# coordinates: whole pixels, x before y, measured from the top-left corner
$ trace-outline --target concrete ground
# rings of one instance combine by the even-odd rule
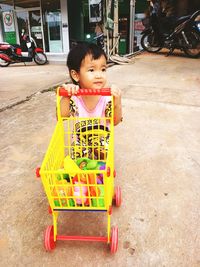
[[[123,93],[123,110],[124,122],[115,128],[115,162],[117,174],[116,184],[121,186],[123,195],[123,202],[121,208],[113,208],[112,225],[119,225],[119,242],[118,251],[115,255],[111,255],[106,245],[101,243],[58,241],[55,250],[50,253],[45,251],[43,245],[43,233],[46,227],[52,224],[52,219],[47,210],[48,204],[40,179],[35,178],[35,168],[41,164],[51,137],[56,122],[55,113],[55,94],[47,89],[68,79],[65,65],[27,66],[15,65],[0,69],[1,76],[0,81],[0,135],[1,139],[0,150],[0,186],[1,190],[0,199],[1,206],[0,213],[0,266],[28,266],[32,267],[75,266],[162,267],[200,267],[200,261],[200,178],[200,78],[199,74],[200,60],[196,60],[178,56],[171,56],[167,58],[162,54],[153,55],[149,54],[143,54],[136,57],[133,63],[125,65],[115,65],[108,69],[109,79],[120,87]],[[106,235],[106,215],[95,213],[66,213],[60,215],[58,223],[60,234],[79,235]]]

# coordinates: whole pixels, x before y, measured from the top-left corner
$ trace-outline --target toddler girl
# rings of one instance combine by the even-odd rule
[[[76,46],[69,52],[67,62],[69,73],[73,83],[63,85],[64,89],[68,92],[69,96],[67,97],[62,97],[61,102],[61,117],[68,117],[70,116],[84,118],[101,118],[110,117],[111,107],[111,96],[90,95],[86,95],[76,96],[78,92],[79,88],[90,89],[101,89],[107,87],[107,79],[106,75],[107,63],[107,58],[105,52],[99,47],[95,44],[91,43],[81,43]],[[111,86],[111,95],[113,96],[114,112],[114,125],[117,125],[122,119],[121,92],[116,86]],[[78,129],[86,125],[85,123],[79,123],[77,127],[76,131],[82,132],[84,130]],[[87,127],[91,126],[93,130],[95,125],[89,125],[87,121]],[[80,156],[85,156],[82,152]]]

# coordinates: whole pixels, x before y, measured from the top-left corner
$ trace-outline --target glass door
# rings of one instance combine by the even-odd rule
[[[33,11],[29,11],[29,17],[30,33],[31,37],[35,40],[38,47],[43,48],[43,37],[41,23],[41,19],[40,10],[31,10]]]
[[[49,51],[52,52],[62,52],[63,50],[62,46],[61,22],[61,13],[59,12],[48,12],[46,16],[47,26],[48,35]]]

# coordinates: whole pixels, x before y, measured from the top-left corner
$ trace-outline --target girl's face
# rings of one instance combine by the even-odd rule
[[[80,88],[91,89],[100,89],[104,88],[105,85],[107,80],[106,79],[106,59],[103,55],[98,59],[96,59],[94,60],[91,55],[87,55],[81,64],[80,71],[81,72],[77,73],[77,80],[79,83]]]

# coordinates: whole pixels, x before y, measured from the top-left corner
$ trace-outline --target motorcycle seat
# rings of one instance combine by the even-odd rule
[[[15,48],[21,48],[21,46],[17,44],[16,44],[11,45]]]

